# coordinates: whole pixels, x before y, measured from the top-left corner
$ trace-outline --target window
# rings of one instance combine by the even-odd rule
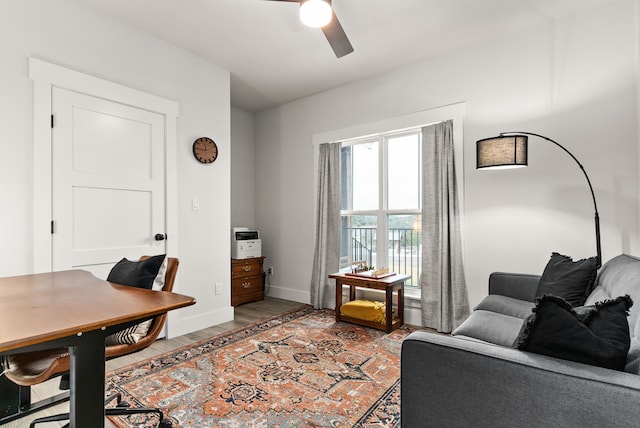
[[[417,287],[419,283],[421,252],[421,131],[418,129],[351,141],[343,144],[341,151],[341,269],[349,266],[356,261],[366,261],[367,265],[378,268],[387,267],[393,272],[407,274],[412,277],[405,284],[409,287]]]

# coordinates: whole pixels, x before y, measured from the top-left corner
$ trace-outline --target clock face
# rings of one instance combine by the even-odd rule
[[[216,143],[211,139],[207,137],[200,137],[194,141],[193,146],[193,153],[196,159],[200,162],[206,164],[212,163],[216,160],[218,155],[218,151]]]

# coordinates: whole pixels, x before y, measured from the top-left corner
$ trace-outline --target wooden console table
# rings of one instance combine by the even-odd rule
[[[403,290],[405,281],[411,277],[409,275],[397,274],[383,278],[371,278],[359,276],[353,276],[342,273],[336,273],[328,276],[336,280],[336,322],[344,321],[366,326],[382,330],[388,333],[402,326],[404,322],[404,297]],[[355,292],[358,287],[385,291],[385,323],[383,324],[359,319],[347,316],[341,314],[340,309],[342,305],[342,293],[344,284],[350,287],[349,296],[350,301],[355,300]],[[393,316],[392,298],[395,291],[397,294],[397,317]]]

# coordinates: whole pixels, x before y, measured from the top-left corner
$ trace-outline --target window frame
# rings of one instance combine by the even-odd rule
[[[389,232],[388,217],[395,215],[422,215],[422,164],[421,160],[422,152],[422,128],[410,128],[402,130],[380,133],[374,136],[351,139],[342,143],[342,147],[354,146],[373,142],[377,142],[378,154],[378,208],[370,210],[340,210],[341,218],[345,216],[376,216],[376,267],[389,267]],[[388,165],[389,155],[389,140],[406,136],[417,136],[419,155],[418,166],[419,170],[418,187],[419,198],[417,208],[395,209],[389,209],[388,205],[389,187],[389,169]],[[418,278],[413,278],[417,283],[419,279],[420,267],[420,260],[417,260]],[[412,289],[418,289],[418,284],[405,284]],[[381,252],[380,249],[387,249]]]
[[[453,120],[454,147],[456,163],[456,175],[457,179],[460,210],[460,221],[463,255],[466,254],[465,235],[465,196],[464,163],[464,119],[466,115],[466,102],[462,101],[450,104],[433,107],[423,110],[415,111],[394,116],[388,115],[384,118],[370,119],[367,112],[362,115],[355,115],[361,121],[350,124],[338,121],[341,125],[313,134],[310,143],[312,147],[313,155],[312,167],[313,171],[313,192],[317,195],[318,184],[318,174],[319,148],[321,144],[340,142],[348,145],[348,141],[366,136],[372,136],[394,130],[401,130],[421,127],[451,119]],[[414,301],[419,301],[421,293],[420,288],[416,290],[405,290],[405,309],[411,309]],[[313,206],[314,224],[317,224],[317,198],[313,198]],[[398,109],[391,106],[387,113]],[[401,110],[407,111],[402,106]]]

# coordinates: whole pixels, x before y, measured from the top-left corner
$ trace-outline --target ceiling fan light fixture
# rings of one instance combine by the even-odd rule
[[[300,20],[306,25],[315,28],[326,26],[331,20],[332,16],[332,9],[329,1],[325,0],[300,0]]]

